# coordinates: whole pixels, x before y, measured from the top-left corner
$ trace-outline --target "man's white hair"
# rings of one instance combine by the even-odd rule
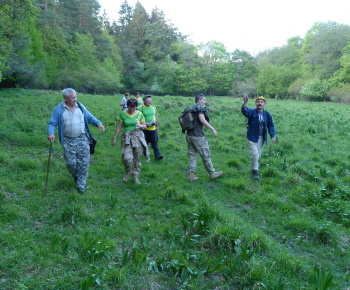
[[[70,96],[70,94],[76,94],[76,91],[74,89],[70,88],[66,88],[62,90],[63,95],[64,99],[68,99]]]

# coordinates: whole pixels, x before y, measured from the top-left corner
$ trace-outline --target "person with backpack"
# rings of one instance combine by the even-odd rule
[[[179,119],[183,132],[187,130],[186,140],[188,144],[189,165],[188,168],[188,179],[191,183],[199,178],[195,176],[196,167],[196,163],[198,152],[202,159],[204,165],[212,180],[221,176],[223,173],[222,171],[216,172],[214,168],[212,163],[211,158],[209,147],[206,137],[204,133],[204,127],[206,127],[212,131],[215,137],[219,136],[217,132],[209,123],[209,114],[206,105],[205,95],[201,94],[196,96],[195,99],[196,104],[193,106],[185,110]]]
[[[154,153],[155,159],[159,159],[157,160],[163,159],[163,155],[160,152],[158,148],[158,142],[157,144],[159,134],[158,115],[157,109],[156,106],[152,105],[152,100],[150,95],[146,95],[143,99],[143,104],[137,109],[144,115],[147,128],[143,131],[145,136],[146,143],[148,144],[150,143]]]
[[[273,144],[276,142],[276,133],[272,117],[269,112],[264,110],[264,108],[267,103],[266,99],[262,96],[256,99],[255,98],[255,102],[256,108],[251,109],[246,106],[248,100],[248,96],[246,93],[243,98],[244,102],[241,108],[242,114],[248,119],[247,128],[247,138],[250,150],[250,155],[252,166],[252,178],[255,180],[260,180],[258,171],[263,150],[264,142],[267,146],[267,130],[269,133]]]

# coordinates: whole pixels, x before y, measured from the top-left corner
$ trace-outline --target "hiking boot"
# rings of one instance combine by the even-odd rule
[[[255,180],[259,180],[260,179],[259,176],[258,170],[252,170],[252,178]]]
[[[211,180],[213,180],[219,177],[223,174],[223,171],[218,171],[220,172],[215,172],[210,175]]]
[[[85,189],[83,188],[78,188],[78,192],[81,194],[84,194],[85,193]]]
[[[124,177],[123,178],[123,182],[127,183],[126,182],[128,181],[131,174],[132,173],[126,173]]]
[[[198,176],[197,178],[194,173],[190,173],[188,179],[190,182],[197,180],[198,180]]]
[[[138,175],[133,175],[133,182],[137,184],[141,184],[141,183],[138,179]]]
[[[159,155],[154,158],[158,160],[159,160],[163,159],[163,155]]]

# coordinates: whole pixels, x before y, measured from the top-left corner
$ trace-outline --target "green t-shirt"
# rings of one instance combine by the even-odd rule
[[[136,99],[138,102],[138,107],[140,107],[143,103],[143,102],[142,98]]]
[[[123,121],[123,130],[126,131],[131,131],[136,129],[138,128],[134,125],[141,123],[145,119],[142,113],[138,111],[136,111],[134,115],[129,115],[126,111],[122,111],[119,117],[119,119],[122,123]]]
[[[156,107],[152,105],[148,107],[144,105],[143,105],[138,109],[141,111],[145,118],[145,122],[148,123],[154,123],[156,122],[156,118],[158,115],[158,113]],[[156,126],[150,126],[152,127],[147,127],[146,130],[148,130],[152,131],[156,130]]]

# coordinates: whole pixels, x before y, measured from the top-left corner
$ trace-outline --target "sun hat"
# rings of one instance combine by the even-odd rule
[[[267,104],[267,100],[262,96],[260,96],[260,97],[255,99],[255,104],[258,100],[262,100],[266,103],[264,104]]]

